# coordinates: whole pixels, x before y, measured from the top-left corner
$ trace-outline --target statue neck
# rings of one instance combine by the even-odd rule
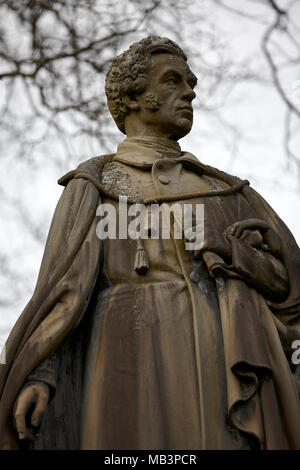
[[[170,157],[181,157],[181,148],[179,144],[175,141],[167,138],[154,136],[140,136],[138,137],[131,137],[127,138],[124,142],[132,143],[146,147],[151,149],[159,153],[163,156]]]

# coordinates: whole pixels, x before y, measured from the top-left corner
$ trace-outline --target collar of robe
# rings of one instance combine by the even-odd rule
[[[208,191],[187,192],[185,193],[165,195],[158,195],[154,198],[137,201],[132,201],[128,197],[128,203],[134,203],[138,202],[146,204],[161,202],[168,202],[199,197],[209,197],[230,195],[241,190],[245,185],[249,185],[249,181],[240,179],[226,174],[221,171],[207,165],[202,164],[194,155],[188,152],[182,152],[178,143],[169,139],[164,138],[150,137],[138,137],[126,138],[118,147],[117,153],[103,156],[99,162],[99,157],[95,157],[79,165],[77,169],[69,172],[57,181],[60,184],[65,186],[71,178],[82,178],[86,179],[93,183],[99,190],[103,194],[115,200],[119,200],[119,194],[110,192],[100,183],[101,175],[104,165],[112,161],[117,161],[130,166],[136,167],[143,170],[151,170],[155,161],[162,158],[174,158],[178,163],[182,163],[186,168],[199,174],[210,176],[226,183],[227,188],[219,189],[212,189]]]
[[[151,170],[155,161],[162,158],[174,158],[178,163],[182,163],[185,167],[199,174],[209,174],[207,166],[202,164],[194,155],[188,152],[182,152],[179,144],[171,139],[145,136],[146,137],[136,137],[126,138],[118,147],[117,152],[113,158],[113,161],[117,161],[121,163],[141,169],[147,170]],[[145,204],[161,202],[167,202],[198,197],[224,196],[240,190],[245,185],[250,183],[246,180],[239,180],[236,184],[225,189],[215,190],[213,189],[204,193],[199,191],[160,196],[141,201]]]
[[[196,156],[189,152],[182,151],[180,146],[177,142],[170,139],[164,138],[146,136],[144,137],[135,137],[127,138],[122,142],[118,146],[116,154],[112,156],[112,160],[134,167],[145,170],[151,170],[154,164],[158,159],[167,158],[175,159],[178,163],[182,163],[185,167],[201,175],[204,174],[208,174],[208,166],[201,163]]]
[[[166,158],[179,158],[183,155],[180,146],[177,142],[170,139],[150,136],[144,136],[142,137],[134,137],[126,138],[123,142],[119,144],[114,160],[133,166],[143,169],[151,169],[153,164],[157,159]]]
[[[135,137],[127,138],[118,145],[117,152],[113,157],[113,161],[117,161],[124,164],[144,170],[151,170],[153,165],[158,159],[165,158],[169,158],[176,159],[177,162],[184,164],[184,166],[201,175],[202,174],[206,173],[206,165],[203,165],[192,153],[181,151],[181,148],[179,144],[171,139],[145,136],[146,137]]]

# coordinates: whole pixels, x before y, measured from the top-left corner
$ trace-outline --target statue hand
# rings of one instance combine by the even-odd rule
[[[268,248],[268,249],[275,257],[279,256],[281,249],[281,241],[279,237],[273,228],[269,224],[262,220],[258,219],[248,219],[241,221],[237,222],[226,229],[224,233],[228,240],[232,237],[239,239],[249,246],[251,246],[258,249],[264,246]]]
[[[226,237],[230,241],[232,250],[232,267],[244,278],[245,282],[255,289],[267,299],[276,302],[282,302],[287,298],[289,291],[289,284],[288,275],[284,264],[280,261],[281,241],[279,236],[269,224],[259,219],[248,219],[237,222],[228,228],[225,232]]]
[[[207,222],[203,231],[203,224],[197,225],[185,231],[185,239],[189,242],[194,242],[194,248],[193,252],[195,257],[201,257],[203,253],[209,251],[217,254],[225,260],[229,260],[231,255],[231,249],[230,244],[226,237],[222,233],[218,231],[212,226],[210,226]],[[196,237],[195,233],[202,233],[202,238],[199,237],[200,243],[195,243]]]
[[[37,383],[32,383],[21,390],[15,403],[13,415],[18,436],[20,440],[30,439],[32,437],[29,429],[26,423],[26,416],[31,407],[33,406],[30,422],[33,427],[38,427],[41,423],[43,417],[49,400],[49,387],[45,384],[41,382],[35,382]]]

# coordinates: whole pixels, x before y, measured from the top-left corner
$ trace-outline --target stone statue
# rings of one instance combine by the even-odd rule
[[[300,449],[300,427],[299,376],[292,358],[294,340],[300,339],[300,251],[290,232],[266,202],[244,181],[202,163],[192,153],[182,152],[177,141],[191,131],[196,80],[181,49],[170,39],[151,36],[136,43],[113,61],[106,80],[106,94],[110,111],[118,127],[127,136],[114,154],[92,158],[61,178],[58,183],[65,187],[54,214],[34,294],[12,331],[6,345],[6,364],[1,367],[0,440],[3,449]],[[124,199],[129,207],[139,204],[146,208],[146,220],[153,205],[189,204],[192,208],[191,228],[194,235],[201,228],[195,215],[198,206],[204,206],[204,240],[194,249],[186,249],[185,238],[175,238],[172,226],[168,237],[99,237],[99,205],[104,204],[115,209],[117,224],[121,226],[120,205]],[[151,216],[147,233],[152,231]]]

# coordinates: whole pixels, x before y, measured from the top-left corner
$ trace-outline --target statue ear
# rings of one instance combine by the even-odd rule
[[[140,106],[138,102],[137,101],[135,96],[131,96],[125,95],[122,100],[124,105],[125,105],[127,109],[131,111],[131,110],[138,111],[140,108]]]

